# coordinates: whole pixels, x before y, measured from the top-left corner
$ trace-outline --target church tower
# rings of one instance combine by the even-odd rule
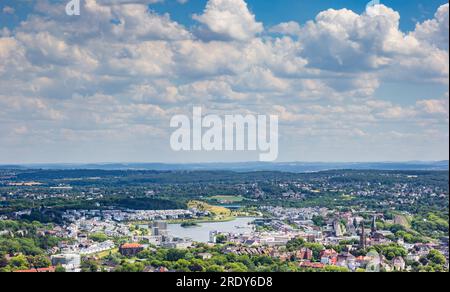
[[[364,222],[361,222],[361,226],[360,241],[360,248],[362,249],[366,249],[366,244],[367,244],[366,240],[366,236],[365,231]]]
[[[374,215],[372,220],[371,229],[371,233],[372,237],[374,236],[377,231],[377,227],[376,222],[377,218],[376,215]]]

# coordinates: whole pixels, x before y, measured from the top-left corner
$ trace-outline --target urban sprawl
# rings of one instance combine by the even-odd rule
[[[448,271],[448,172],[354,171],[334,171],[305,174],[202,172],[180,173],[175,172],[67,171],[19,170],[0,170],[0,271],[9,272],[256,272],[284,271],[289,272],[417,272]],[[197,234],[207,233],[207,240],[196,239]]]

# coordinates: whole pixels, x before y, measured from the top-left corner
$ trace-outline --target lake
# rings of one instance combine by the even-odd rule
[[[181,227],[181,224],[169,224],[168,227],[169,234],[175,237],[182,238],[189,238],[196,242],[207,243],[209,242],[209,235],[211,231],[216,231],[224,233],[248,233],[252,231],[253,225],[248,224],[252,222],[257,218],[245,217],[239,217],[232,221],[224,222],[198,223],[200,224],[198,226],[185,228]]]

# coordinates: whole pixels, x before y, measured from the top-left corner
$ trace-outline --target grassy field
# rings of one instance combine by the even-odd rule
[[[401,225],[407,229],[407,230],[411,229],[411,223],[410,223],[412,219],[405,215],[401,214],[395,214],[394,221],[395,224],[397,224]]]
[[[111,254],[115,254],[119,253],[119,249],[118,248],[114,248],[114,249],[101,252],[101,253],[96,254],[96,257],[101,259],[106,257],[110,255]]]
[[[221,195],[217,196],[210,197],[211,200],[215,200],[221,203],[234,203],[241,202],[245,199],[241,196],[232,196]]]
[[[188,208],[194,208],[201,211],[207,211],[211,213],[215,216],[231,216],[233,212],[229,209],[224,207],[216,206],[211,205],[205,202],[197,201],[190,201],[188,204]]]
[[[350,195],[342,195],[342,200],[346,201],[350,201],[354,199],[354,197]]]

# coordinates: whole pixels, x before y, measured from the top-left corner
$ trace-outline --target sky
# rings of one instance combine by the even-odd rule
[[[379,5],[366,7],[368,1],[348,0],[83,0],[80,16],[67,16],[65,10],[66,0],[0,0],[0,164],[19,163],[160,162],[172,163],[253,161],[258,159],[258,152],[174,152],[170,146],[170,119],[178,114],[192,115],[192,106],[202,106],[204,112],[218,114],[258,114],[279,116],[280,145],[278,161],[363,161],[449,160],[449,31],[448,2],[440,0],[381,0]]]

